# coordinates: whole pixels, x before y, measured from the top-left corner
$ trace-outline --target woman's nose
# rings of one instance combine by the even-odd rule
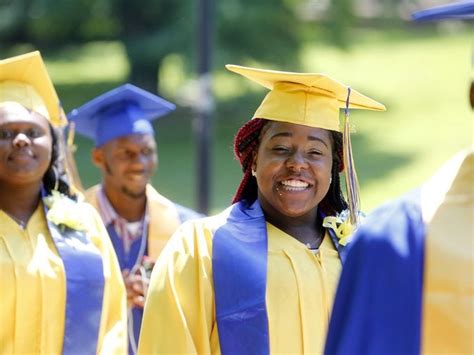
[[[31,144],[31,141],[27,135],[23,133],[18,133],[15,137],[13,141],[13,145],[17,147],[23,147],[28,145]]]
[[[296,152],[290,156],[287,161],[287,167],[293,170],[299,171],[300,170],[304,168],[307,168],[307,162],[305,158],[302,153]]]

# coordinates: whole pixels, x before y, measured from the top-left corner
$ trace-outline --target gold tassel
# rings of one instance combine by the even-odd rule
[[[78,171],[76,162],[74,157],[74,153],[76,149],[74,142],[74,137],[75,129],[74,122],[69,122],[69,127],[68,132],[67,139],[64,138],[66,127],[63,127],[60,129],[62,137],[59,139],[60,143],[60,151],[62,152],[64,164],[64,168],[69,180],[70,185],[73,192],[80,195],[84,195],[85,190],[84,189]],[[60,115],[64,117],[65,122],[67,122],[64,112],[60,103],[59,102],[60,110]]]
[[[360,200],[359,193],[359,185],[356,171],[353,157],[350,133],[351,128],[349,118],[349,101],[351,90],[352,89],[348,88],[348,93],[344,115],[343,136],[343,156],[345,171],[345,178],[351,224],[356,227],[359,223]]]

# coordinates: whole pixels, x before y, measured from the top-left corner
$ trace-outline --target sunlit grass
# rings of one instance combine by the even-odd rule
[[[117,42],[96,42],[86,44],[78,48],[76,47],[66,48],[59,53],[55,58],[48,58],[48,69],[56,84],[73,84],[116,81],[122,81],[126,79],[129,69],[129,65],[126,58],[123,45]]]

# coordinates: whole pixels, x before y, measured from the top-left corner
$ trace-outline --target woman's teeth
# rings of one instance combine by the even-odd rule
[[[293,191],[300,191],[306,189],[309,185],[308,183],[298,180],[285,180],[281,182],[281,183],[286,190]]]

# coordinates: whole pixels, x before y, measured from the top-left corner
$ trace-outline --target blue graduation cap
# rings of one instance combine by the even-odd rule
[[[466,0],[462,1],[455,2],[445,5],[439,6],[419,11],[412,14],[413,21],[429,21],[434,20],[453,19],[457,19],[461,20],[466,19],[474,19],[474,0]]]
[[[75,123],[75,130],[80,134],[94,140],[96,146],[100,146],[109,141],[116,138],[138,133],[145,134],[154,134],[154,130],[150,121],[165,115],[174,110],[176,106],[160,97],[128,83],[107,92],[97,97],[78,108],[74,109],[68,114],[68,118]]]

